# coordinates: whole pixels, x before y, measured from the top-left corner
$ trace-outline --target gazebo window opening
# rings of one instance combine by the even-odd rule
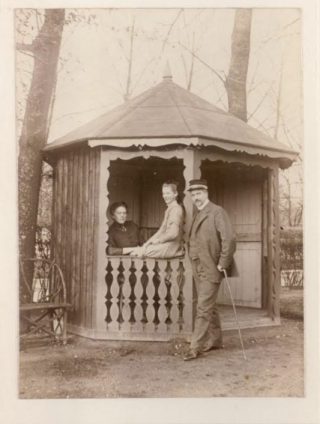
[[[140,331],[144,334],[153,334],[158,331],[160,339],[171,334],[180,333],[190,328],[190,287],[185,285],[185,258],[132,258],[125,255],[119,256],[108,256],[105,271],[105,281],[106,287],[105,300],[105,320],[107,327],[110,331],[115,328],[119,331]],[[113,202],[124,201],[128,206],[128,220],[134,221],[140,228],[144,242],[160,227],[166,207],[162,197],[162,184],[168,180],[173,180],[179,183],[178,189],[181,203],[183,199],[183,193],[185,186],[183,175],[183,161],[178,159],[162,159],[153,157],[148,159],[138,158],[127,160],[118,159],[110,162],[109,177],[107,186],[110,206]],[[112,218],[107,210],[108,226],[112,224]]]
[[[169,180],[177,181],[179,194],[178,200],[183,206],[183,199],[185,186],[185,182],[183,176],[183,161],[178,159],[164,159],[153,157],[148,159],[140,158],[135,158],[128,160],[123,160],[119,159],[111,161],[109,171],[109,179],[107,184],[109,200],[109,206],[118,201],[124,201],[128,206],[128,215],[127,219],[133,221],[140,229],[140,238],[143,243],[151,237],[159,228],[163,219],[166,208],[166,206],[162,198],[162,184]],[[107,213],[108,227],[113,222],[108,209]]]

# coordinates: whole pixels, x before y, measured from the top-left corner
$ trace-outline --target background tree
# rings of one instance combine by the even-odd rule
[[[228,98],[228,104],[229,112],[246,122],[247,120],[247,78],[250,50],[250,39],[251,29],[252,9],[236,9],[234,23],[231,45],[231,55],[229,71],[225,82]]]
[[[19,238],[20,256],[25,257],[34,257],[38,204],[42,168],[41,149],[47,142],[51,109],[53,105],[53,101],[57,78],[57,69],[63,29],[65,18],[65,11],[61,9],[48,9],[44,11],[43,23],[37,35],[31,43],[17,43],[17,49],[33,57],[33,68],[29,91],[27,98],[19,143],[18,174],[19,192]]]

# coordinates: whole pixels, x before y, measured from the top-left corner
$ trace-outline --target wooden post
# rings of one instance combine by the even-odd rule
[[[262,308],[268,308],[268,177],[265,173],[265,177],[262,183],[262,255],[261,259],[262,277]]]
[[[192,202],[190,194],[187,190],[189,181],[192,179],[201,178],[201,168],[200,170],[201,162],[200,157],[197,151],[193,150],[186,150],[184,154],[184,177],[186,184],[185,189],[185,193],[184,202],[186,214],[184,233],[185,248],[187,248],[188,241],[194,210],[194,206]],[[185,273],[186,277],[186,285],[190,285],[192,287],[192,291],[188,293],[190,293],[190,297],[192,304],[186,304],[186,312],[185,316],[190,320],[188,323],[187,328],[193,329],[195,314],[196,302],[194,286],[192,272],[192,267],[187,251],[186,253],[186,261],[185,259],[186,267]]]
[[[280,318],[280,240],[279,206],[279,190],[278,171],[278,167],[268,169],[268,312],[270,317],[274,320]]]
[[[190,229],[194,210],[194,206],[192,202],[190,194],[187,190],[189,181],[192,179],[201,178],[201,171],[200,167],[201,165],[201,161],[197,151],[191,150],[185,150],[184,155],[184,166],[185,164],[184,173],[184,178],[186,183],[185,188],[184,204],[186,212],[185,229],[185,241],[187,241],[189,234]]]
[[[105,250],[107,245],[108,231],[107,211],[109,203],[107,184],[109,177],[110,158],[108,156],[108,151],[101,149],[100,156],[99,191],[99,200],[98,204],[99,216],[98,220],[97,255],[97,274],[95,304],[95,330],[100,331],[106,330],[106,324],[104,320],[106,314],[105,301],[106,288],[105,279],[106,269],[107,263]]]

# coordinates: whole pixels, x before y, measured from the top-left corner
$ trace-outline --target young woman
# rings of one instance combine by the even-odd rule
[[[182,206],[177,201],[178,191],[177,189],[178,183],[169,181],[164,183],[162,186],[162,196],[167,206],[162,224],[158,230],[142,247],[138,247],[130,253],[133,256],[164,258],[168,258],[183,255],[183,249],[182,243],[183,237],[183,233],[184,211]]]

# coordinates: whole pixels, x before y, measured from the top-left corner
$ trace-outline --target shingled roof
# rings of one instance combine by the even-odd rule
[[[292,161],[296,158],[297,152],[250,126],[238,118],[216,107],[200,97],[181,87],[173,82],[170,73],[165,73],[162,82],[132,99],[47,145],[43,150],[49,152],[79,143],[88,143],[92,145],[105,145],[121,147],[127,147],[140,145],[153,147],[166,144],[201,145],[208,146],[213,145],[226,150],[240,151],[251,154],[259,154],[274,158],[285,159]]]

